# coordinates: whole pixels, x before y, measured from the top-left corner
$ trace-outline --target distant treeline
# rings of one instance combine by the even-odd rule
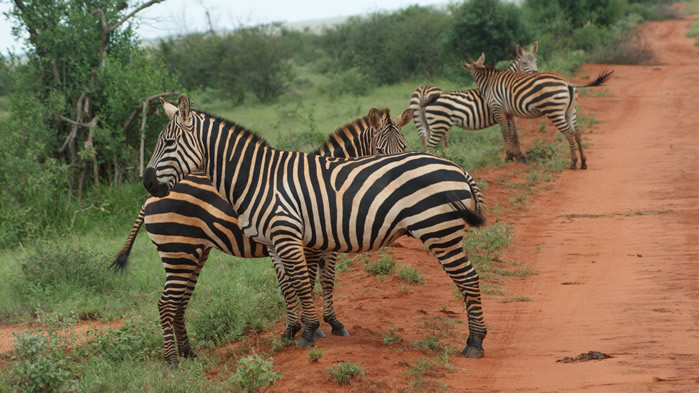
[[[645,0],[526,0],[520,5],[499,0],[471,0],[453,4],[445,11],[415,6],[391,13],[380,12],[347,20],[318,34],[270,25],[239,29],[230,33],[197,34],[164,40],[144,50],[130,24],[133,14],[124,0],[44,0],[15,2],[8,15],[18,37],[26,37],[25,57],[0,59],[0,247],[46,231],[71,229],[80,211],[106,211],[103,205],[84,196],[89,192],[111,193],[121,184],[139,182],[140,156],[144,150],[146,160],[165,118],[158,114],[158,96],[201,89],[235,103],[263,103],[283,99],[292,100],[298,90],[323,95],[363,95],[373,87],[412,79],[426,82],[437,77],[469,82],[458,61],[484,53],[489,64],[512,60],[517,44],[528,45],[538,39],[540,68],[566,72],[588,60],[597,62],[636,63],[651,60],[651,54],[632,39],[636,22],[673,16],[669,3]]]

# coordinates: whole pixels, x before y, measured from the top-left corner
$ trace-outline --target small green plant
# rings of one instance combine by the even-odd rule
[[[382,332],[383,336],[383,343],[387,345],[393,345],[401,341],[402,341],[402,337],[397,333],[395,328],[393,328]]]
[[[447,337],[450,333],[452,329],[457,322],[456,320],[448,317],[437,317],[430,315],[428,315],[423,324],[423,327],[429,330],[432,336]]]
[[[366,373],[361,366],[355,364],[350,362],[345,361],[339,363],[333,368],[328,369],[329,375],[333,377],[338,383],[342,385],[349,384],[354,379],[366,375]]]
[[[415,268],[403,267],[398,272],[400,278],[405,281],[411,284],[417,284],[423,282],[424,278]]]
[[[323,354],[323,353],[322,349],[318,348],[314,348],[310,350],[309,350],[307,354],[310,362],[317,362],[322,358]]]
[[[480,229],[472,228],[469,229],[469,235],[465,237],[464,244],[465,248],[469,251],[469,254],[476,264],[483,262],[491,262],[495,260],[499,260],[501,254],[501,250],[509,246],[512,243],[511,228],[507,223],[498,222],[493,225]]]
[[[265,358],[257,353],[246,357],[240,360],[235,373],[232,377],[232,382],[240,391],[248,393],[260,392],[274,384],[274,382],[281,378],[281,373],[273,371],[273,362],[272,358]]]
[[[384,276],[389,274],[393,272],[396,265],[396,261],[385,253],[381,252],[378,259],[369,263],[364,269],[368,274],[378,276]]]
[[[447,348],[446,344],[440,343],[440,337],[431,335],[417,341],[414,345],[414,349],[418,351],[429,352],[436,352],[440,353],[445,351]]]
[[[504,299],[498,299],[498,302],[504,303],[523,302],[529,302],[533,300],[529,297],[523,296],[515,296],[517,297],[512,297]]]

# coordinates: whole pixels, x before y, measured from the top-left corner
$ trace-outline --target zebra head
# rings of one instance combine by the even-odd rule
[[[478,86],[482,91],[489,77],[496,72],[495,68],[491,65],[484,65],[485,56],[482,52],[477,61],[473,61],[473,59],[470,59],[470,63],[463,61],[461,63],[462,67],[470,72],[474,80]]]
[[[191,111],[189,98],[185,95],[181,95],[177,107],[162,100],[163,108],[170,120],[160,134],[150,161],[144,173],[143,184],[150,194],[156,197],[163,197],[168,195],[173,186],[193,170],[201,166],[203,159],[202,149],[195,139],[195,127],[199,122],[196,114]]]
[[[406,140],[400,129],[412,121],[413,109],[409,108],[400,115],[394,119],[391,119],[389,109],[382,111],[372,107],[368,116],[369,124],[375,131],[375,141],[377,154],[394,154],[404,152],[407,144]]]
[[[537,60],[535,54],[538,49],[538,41],[535,41],[529,49],[521,47],[519,44],[516,46],[516,50],[517,56],[513,64],[515,67],[516,72],[529,73],[536,72],[538,71],[537,64]]]

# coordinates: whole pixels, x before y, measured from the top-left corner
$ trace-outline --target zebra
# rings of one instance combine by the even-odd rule
[[[412,93],[409,107],[414,109],[414,122],[420,136],[423,150],[430,148],[436,148],[442,139],[445,149],[448,145],[448,133],[453,125],[468,130],[480,130],[497,124],[478,88],[445,92],[434,86],[421,86]],[[528,48],[517,45],[516,50],[517,56],[507,68],[508,71],[529,73],[537,71],[536,53],[538,49],[538,40]],[[510,137],[503,135],[505,141],[512,139],[519,140],[516,133]],[[526,162],[526,157],[519,151],[515,156]],[[507,154],[506,160],[515,158]]]
[[[197,357],[189,342],[184,317],[188,302],[194,290],[200,273],[212,248],[237,257],[252,258],[269,256],[267,247],[246,237],[238,225],[237,215],[230,205],[225,201],[204,174],[195,172],[189,175],[176,185],[168,196],[163,198],[150,197],[143,204],[126,242],[110,267],[121,270],[126,267],[131,249],[141,226],[145,222],[148,235],[158,250],[166,273],[166,282],[159,305],[166,362],[177,364],[177,353],[185,357]],[[341,157],[366,156],[380,153],[390,154],[405,151],[406,141],[400,129],[412,120],[412,110],[408,109],[395,119],[391,119],[389,110],[372,108],[367,116],[355,120],[339,128],[326,139],[313,154]],[[337,254],[333,252],[321,254],[308,249],[305,256],[309,261],[310,280],[314,281],[316,271],[320,264],[321,284],[323,288],[324,320],[330,324],[334,335],[349,335],[342,323],[338,321],[333,308],[334,271]],[[296,305],[296,293],[281,269],[276,268],[276,273],[287,305],[287,325],[282,338],[292,339],[301,328]],[[173,322],[178,351],[174,347]],[[322,331],[318,330],[315,335],[323,337]]]
[[[484,352],[482,344],[487,332],[483,317],[478,274],[469,261],[462,244],[466,226],[479,227],[485,225],[484,199],[474,179],[463,169],[446,159],[418,152],[355,158],[339,158],[275,150],[256,134],[235,124],[192,109],[189,98],[181,95],[176,110],[165,108],[171,120],[161,132],[143,178],[143,185],[155,197],[166,197],[177,183],[196,168],[202,168],[215,187],[238,214],[239,225],[246,236],[269,247],[270,254],[279,259],[301,302],[304,328],[297,346],[314,346],[313,333],[320,326],[312,299],[308,268],[304,258],[304,247],[319,251],[361,252],[380,248],[407,234],[421,241],[437,258],[464,298],[469,321],[469,335],[462,353],[468,357],[482,357]]]
[[[593,81],[587,84],[572,84],[561,74],[552,72],[527,74],[496,70],[491,66],[483,65],[485,56],[483,52],[477,62],[467,63],[462,61],[462,66],[470,72],[483,96],[495,119],[500,125],[503,135],[517,136],[515,117],[534,118],[546,115],[566,138],[569,144],[571,160],[570,169],[577,169],[576,142],[580,153],[581,169],[587,169],[586,157],[583,151],[580,131],[576,119],[576,88],[585,87],[600,86],[611,77],[613,71],[609,70],[604,71]],[[508,154],[513,155],[519,151],[519,142],[517,138],[512,138]]]

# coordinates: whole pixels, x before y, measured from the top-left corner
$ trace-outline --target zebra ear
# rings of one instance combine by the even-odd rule
[[[179,98],[178,105],[178,109],[179,111],[178,116],[181,123],[187,126],[191,125],[191,107],[190,99],[184,94]]]
[[[485,56],[483,51],[480,56],[476,62],[475,64],[479,66],[483,66],[484,64]]]
[[[382,121],[381,111],[373,107],[372,107],[369,112],[368,117],[369,124],[371,128],[377,129],[381,127]]]
[[[523,49],[518,43],[516,46],[516,55],[519,56],[517,57],[522,56],[523,50]]]
[[[177,112],[177,108],[173,105],[168,102],[167,102],[161,97],[160,96],[160,101],[163,106],[164,111],[170,120],[172,120],[174,116],[175,116]]]
[[[531,53],[534,54],[537,52],[538,48],[538,41],[535,41],[531,46]]]
[[[394,120],[394,122],[398,128],[401,128],[405,126],[410,123],[413,119],[413,108],[408,108],[410,109],[405,110],[399,117]]]
[[[470,62],[470,63],[465,62],[467,61],[461,61],[461,64],[462,68],[463,68],[470,71],[472,66],[473,60],[471,57]]]

